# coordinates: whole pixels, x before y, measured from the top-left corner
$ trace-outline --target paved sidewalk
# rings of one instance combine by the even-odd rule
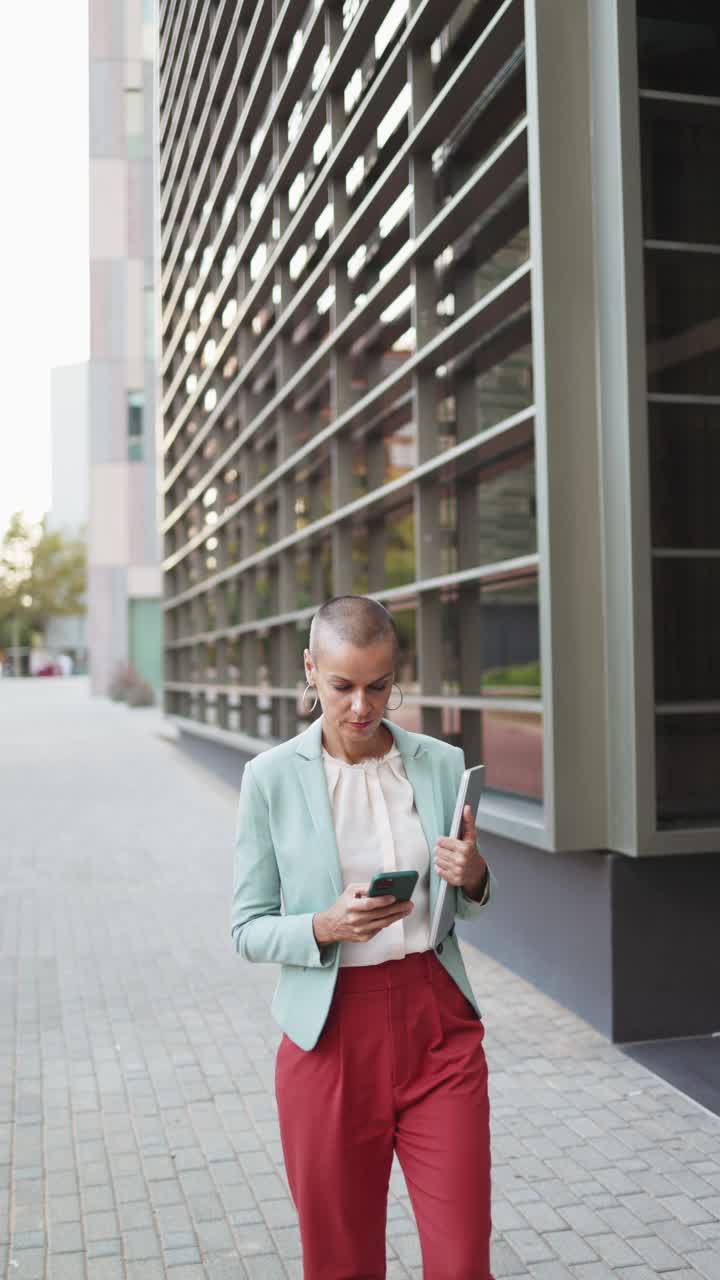
[[[272,1086],[277,1031],[267,1012],[276,974],[270,967],[245,965],[232,951],[228,929],[235,791],[188,760],[155,733],[157,715],[88,699],[83,681],[0,682],[0,1175],[0,1275],[21,1280],[161,1280],[270,1280],[301,1275],[297,1227],[283,1174]],[[581,1021],[479,953],[467,951],[469,969],[484,1010],[491,1084],[494,1174],[494,1275],[542,1280],[646,1280],[669,1271],[674,1280],[720,1280],[720,1122],[604,1041]],[[389,1277],[421,1277],[419,1249],[402,1177],[394,1172],[388,1230]]]

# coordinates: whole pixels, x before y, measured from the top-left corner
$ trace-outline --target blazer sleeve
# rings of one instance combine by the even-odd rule
[[[319,948],[312,927],[313,913],[286,915],[281,911],[281,882],[271,835],[267,800],[253,774],[252,765],[247,763],[243,771],[240,793],[234,861],[233,895],[231,917],[231,934],[237,952],[247,961],[313,967],[327,967],[333,963],[335,947]]]
[[[457,896],[456,915],[462,919],[476,918],[491,902],[496,892],[496,880],[488,864],[488,881],[483,898],[479,901],[469,898],[462,889],[458,891]]]

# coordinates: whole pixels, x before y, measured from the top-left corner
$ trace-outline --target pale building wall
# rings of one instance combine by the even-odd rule
[[[91,689],[105,695],[115,669],[131,659],[131,621],[137,631],[132,599],[155,599],[160,605],[154,422],[155,402],[154,333],[148,333],[146,316],[154,316],[154,212],[153,63],[155,44],[155,6],[148,0],[89,0],[90,176],[90,313],[91,347],[88,382],[90,434],[89,571],[89,637]],[[129,396],[144,396],[141,438],[131,439]]]

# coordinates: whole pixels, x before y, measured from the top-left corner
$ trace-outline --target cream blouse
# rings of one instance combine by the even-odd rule
[[[340,966],[365,966],[402,958],[409,953],[428,950],[430,929],[429,904],[430,853],[414,802],[413,789],[406,775],[400,751],[394,746],[384,756],[351,764],[331,755],[323,748],[323,761],[328,787],[344,888],[351,883],[367,884],[377,871],[416,869],[420,875],[413,894],[414,911],[407,917],[388,926],[366,943],[341,942],[339,962]]]

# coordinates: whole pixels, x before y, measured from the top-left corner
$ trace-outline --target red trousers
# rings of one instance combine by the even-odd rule
[[[393,1153],[397,1151],[415,1214],[422,1250],[424,1280],[491,1280],[489,1253],[491,1227],[489,1113],[483,1023],[431,950],[374,966],[341,968],[329,1016],[315,1050],[303,1051],[284,1035],[276,1059],[276,1092],[283,1149],[290,1188],[299,1217],[306,1280],[379,1280],[386,1275],[385,1235],[388,1189]]]

